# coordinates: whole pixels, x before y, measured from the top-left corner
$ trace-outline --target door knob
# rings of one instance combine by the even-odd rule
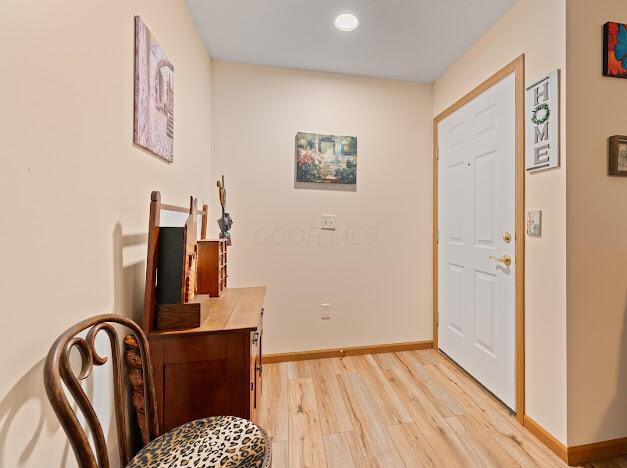
[[[506,255],[505,255],[501,257],[490,256],[489,258],[500,263],[504,264],[505,266],[509,266],[512,264],[512,260],[510,256]]]

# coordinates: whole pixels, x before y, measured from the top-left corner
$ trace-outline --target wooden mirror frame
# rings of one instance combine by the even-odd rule
[[[158,241],[160,228],[161,214],[162,211],[167,211],[183,213],[190,215],[194,212],[197,216],[201,216],[201,228],[200,239],[206,239],[207,232],[208,212],[208,205],[204,204],[201,211],[196,212],[195,208],[195,201],[194,197],[190,197],[190,207],[184,207],[162,203],[161,199],[161,195],[159,191],[152,191],[151,198],[149,216],[146,273],[143,322],[143,331],[148,337],[154,329],[154,324],[156,301],[156,281],[158,258]]]

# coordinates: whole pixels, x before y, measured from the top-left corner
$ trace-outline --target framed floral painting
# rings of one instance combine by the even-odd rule
[[[357,169],[357,138],[352,136],[325,135],[299,132],[296,137],[296,182],[307,183],[321,183],[355,185]]]
[[[627,78],[627,25],[615,22],[609,22],[604,25],[604,36],[603,45],[604,49],[603,72],[604,76]]]

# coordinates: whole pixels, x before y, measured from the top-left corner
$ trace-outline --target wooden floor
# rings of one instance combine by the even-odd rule
[[[540,442],[518,424],[505,407],[446,358],[431,350],[426,350],[263,365],[263,395],[258,421],[268,432],[273,442],[273,468],[294,467],[349,467],[489,466],[510,467],[525,466],[567,466]],[[586,465],[592,467],[627,467],[627,457]]]

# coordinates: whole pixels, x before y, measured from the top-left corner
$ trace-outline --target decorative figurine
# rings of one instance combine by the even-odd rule
[[[226,192],[225,188],[224,175],[222,175],[221,180],[217,180],[217,186],[219,190],[219,197],[221,206],[222,214],[221,218],[217,220],[218,224],[220,228],[220,233],[219,238],[227,240],[226,244],[230,246],[232,242],[231,241],[230,229],[233,223],[233,221],[229,214],[225,211],[226,203]]]

